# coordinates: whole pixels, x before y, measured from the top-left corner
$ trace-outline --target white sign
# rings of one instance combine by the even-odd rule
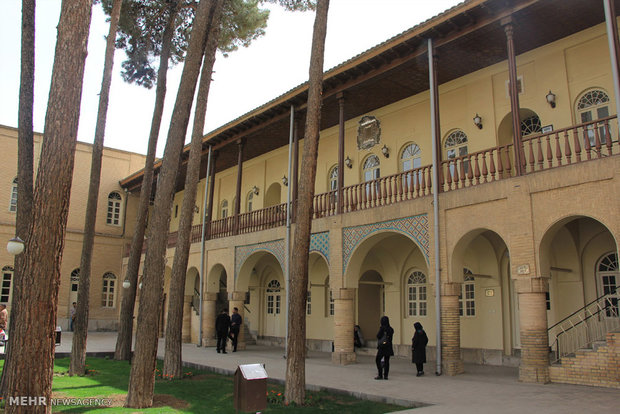
[[[268,377],[266,372],[262,364],[248,364],[244,365],[239,365],[239,369],[240,369],[245,379],[249,380],[264,379]]]

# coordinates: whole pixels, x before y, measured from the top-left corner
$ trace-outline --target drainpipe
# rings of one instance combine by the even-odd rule
[[[206,217],[204,213],[206,212],[207,196],[210,183],[210,172],[212,153],[212,146],[209,146],[208,159],[207,166],[203,199],[202,220],[201,239],[200,262],[200,276],[199,287],[200,291],[199,310],[200,319],[199,322],[199,342],[198,346],[201,347],[203,338],[203,308],[204,282],[205,262],[204,257],[206,226]]]
[[[291,104],[290,111],[289,145],[288,150],[288,172],[289,182],[287,188],[286,228],[285,249],[286,265],[285,263],[286,269],[285,268],[286,276],[286,301],[287,319],[285,336],[285,351],[284,358],[286,358],[288,347],[288,339],[289,325],[288,321],[289,313],[289,295],[290,287],[289,289],[290,277],[290,249],[291,227],[291,190],[292,182],[291,184],[292,158],[292,146],[294,131],[294,106]]]
[[[436,106],[435,104],[436,86],[435,71],[433,57],[433,42],[429,37],[427,49],[428,50],[429,68],[430,100],[431,116],[433,175],[433,202],[434,230],[433,234],[434,242],[435,272],[435,281],[436,327],[436,355],[436,375],[441,375],[442,371],[441,344],[441,284],[439,246],[439,216],[438,199],[439,187],[438,172],[439,166],[437,162],[437,156],[438,152],[437,143]]]
[[[603,0],[605,14],[607,34],[612,70],[612,74],[616,105],[616,114],[620,117],[620,89],[618,51],[618,36],[615,12],[613,4],[610,0]]]

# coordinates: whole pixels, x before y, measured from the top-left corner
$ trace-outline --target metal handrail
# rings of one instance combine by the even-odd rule
[[[554,347],[555,360],[551,361],[553,363],[558,361],[563,357],[603,339],[610,330],[620,328],[619,302],[618,287],[614,287],[612,291],[595,299],[555,324],[548,328],[548,335],[556,337],[550,347],[553,351]],[[554,331],[561,330],[555,334]],[[579,320],[574,320],[576,316]]]

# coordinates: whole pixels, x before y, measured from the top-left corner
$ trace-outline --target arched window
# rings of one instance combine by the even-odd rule
[[[410,275],[407,281],[407,292],[408,316],[427,316],[427,279],[425,274],[419,271],[413,271]]]
[[[597,266],[597,278],[600,284],[601,292],[602,295],[606,295],[611,294],[616,291],[620,283],[620,269],[618,265],[618,256],[614,253],[610,253],[601,258]],[[606,306],[605,313],[607,317],[618,317],[619,312],[618,299],[617,297],[612,297],[606,300]]]
[[[542,126],[541,121],[538,115],[534,114],[526,118],[521,121],[521,130],[522,136],[524,136],[541,133],[542,131]]]
[[[403,172],[422,167],[421,166],[421,151],[418,145],[414,143],[410,143],[406,145],[401,154],[401,169]]]
[[[576,109],[578,122],[585,123],[609,116],[609,111],[610,99],[605,91],[598,89],[594,89],[583,94],[577,102]],[[595,124],[591,124],[588,128],[587,134],[590,146],[594,146],[596,142]],[[598,129],[599,139],[601,144],[606,143],[607,132],[602,124]]]
[[[281,287],[280,283],[275,279],[270,281],[268,285],[266,290],[267,294],[267,314],[280,314],[281,310],[281,297],[280,293]]]
[[[448,160],[457,158],[462,157],[468,154],[468,139],[466,134],[461,130],[455,130],[448,135],[445,140],[444,145],[446,152],[446,159]],[[464,172],[467,173],[469,168],[469,159],[464,159],[463,164]],[[454,164],[450,164],[450,171],[453,176],[454,174]]]
[[[108,272],[103,275],[102,303],[102,307],[109,308],[114,308],[114,301],[116,280],[116,276],[112,273]]]
[[[107,224],[112,225],[119,226],[120,222],[122,198],[118,192],[114,191],[114,192],[109,193],[108,200],[108,206],[106,222]]]
[[[16,212],[17,210],[17,206],[18,180],[19,179],[15,178],[12,183],[10,199],[9,207],[9,211],[12,212]]]
[[[12,266],[4,266],[2,269],[2,283],[0,287],[0,303],[8,303],[10,300],[11,286],[14,270]]]
[[[471,270],[465,268],[463,269],[464,277],[464,282],[462,286],[462,290],[459,296],[459,316],[475,316],[475,281],[473,276]]]
[[[334,165],[330,170],[328,176],[328,191],[334,191],[338,189],[338,165]]]
[[[78,292],[80,274],[80,270],[81,269],[77,268],[72,271],[70,275],[71,287],[71,292]]]
[[[363,177],[364,181],[371,181],[380,178],[380,160],[375,154],[368,156],[364,162],[363,167]]]
[[[246,212],[250,212],[253,211],[253,202],[254,192],[252,191],[250,191],[247,196],[246,201]]]
[[[227,218],[229,213],[228,202],[227,200],[223,200],[221,204],[220,213],[220,218],[222,219]]]

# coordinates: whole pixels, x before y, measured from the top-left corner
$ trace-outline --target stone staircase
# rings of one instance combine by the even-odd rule
[[[550,380],[553,382],[596,386],[614,388],[620,388],[620,330],[607,333],[605,341],[599,341],[592,343],[591,348],[580,349],[573,354],[562,357],[560,363],[554,364],[550,367]]]
[[[247,324],[243,323],[242,325],[244,341],[246,345],[256,345],[256,339],[251,333]]]

